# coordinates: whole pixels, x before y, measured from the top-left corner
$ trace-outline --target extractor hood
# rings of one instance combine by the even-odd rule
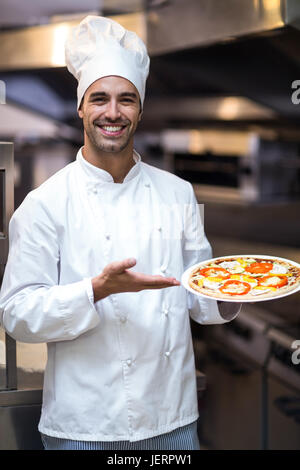
[[[0,71],[11,71],[61,67],[65,67],[64,52],[64,43],[71,28],[79,23],[79,19],[25,28],[16,30],[0,32],[0,42],[1,46],[0,63]],[[142,13],[133,13],[113,17],[126,28],[135,31],[146,41],[146,34],[145,15]]]
[[[218,43],[223,43],[253,35],[272,34],[276,31],[290,26],[300,28],[300,0],[178,0],[171,0],[156,11],[148,12],[147,19],[148,48],[151,54],[158,55],[195,47],[203,47]]]
[[[289,126],[292,120],[298,127],[300,119],[300,107],[291,103],[292,82],[300,78],[300,0],[148,0],[143,2],[144,8],[129,14],[122,14],[112,17],[129,29],[137,32],[147,45],[151,59],[150,74],[147,84],[144,117],[147,123],[147,102],[149,102],[151,115],[148,121],[153,123],[155,115],[156,126],[172,124],[188,126],[190,121],[193,126],[206,120],[203,110],[208,110],[207,119],[223,119],[212,111],[216,108],[213,100],[209,104],[207,100],[228,97],[245,98],[265,108],[259,115],[263,120],[278,120],[278,115]],[[77,23],[78,19],[9,31],[0,31],[1,48],[0,61],[0,78],[6,82],[8,95],[16,89],[18,79],[21,84],[31,76],[40,81],[57,94],[64,110],[62,120],[72,124],[72,113],[76,122],[76,82],[66,69],[64,61],[64,41],[70,28]],[[115,11],[119,0],[114,0]],[[188,109],[194,110],[190,117]],[[27,98],[26,107],[30,97],[29,92]],[[152,109],[155,103],[157,112]],[[50,108],[45,106],[46,113]]]
[[[224,43],[254,35],[275,34],[288,27],[300,29],[300,0],[171,0],[157,3],[149,0],[145,4],[149,7],[135,13],[112,16],[121,24],[139,34],[146,43],[151,56],[155,56],[198,47],[206,47],[213,44]],[[9,31],[0,32],[1,45],[0,66],[1,71],[35,68],[64,66],[64,43],[68,30],[80,21],[76,19],[67,21]]]

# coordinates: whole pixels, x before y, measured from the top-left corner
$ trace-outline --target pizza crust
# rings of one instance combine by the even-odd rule
[[[300,269],[292,264],[274,257],[273,259],[256,256],[250,257],[251,256],[241,256],[221,258],[214,259],[213,261],[209,261],[205,263],[201,263],[198,267],[193,270],[188,279],[189,286],[194,290],[215,299],[233,299],[237,301],[240,300],[252,300],[254,301],[264,299],[273,299],[281,296],[300,287]],[[193,282],[193,278],[197,272],[201,269],[212,266],[212,265],[217,266],[224,261],[228,262],[235,261],[238,259],[248,260],[251,258],[258,262],[271,262],[284,267],[292,274],[288,280],[291,278],[293,279],[289,284],[277,289],[275,291],[271,290],[263,294],[251,295],[253,294],[248,293],[244,295],[234,295],[223,293],[218,290],[210,289],[204,286],[200,287]],[[263,275],[267,276],[268,272]],[[253,276],[252,277],[257,279],[257,277]],[[250,273],[244,273],[248,275]]]

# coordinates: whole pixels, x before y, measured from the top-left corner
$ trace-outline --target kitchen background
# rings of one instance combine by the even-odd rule
[[[82,145],[82,126],[76,112],[76,81],[65,68],[63,43],[69,28],[90,13],[113,17],[127,28],[136,31],[147,44],[151,60],[143,118],[136,136],[136,148],[146,162],[179,175],[193,184],[199,203],[205,203],[205,228],[215,256],[253,253],[280,256],[300,263],[300,103],[300,10],[299,0],[88,0],[53,0],[48,4],[40,0],[0,0],[0,75],[2,95],[0,99],[0,141],[14,143],[14,208],[18,207],[28,192],[75,158],[77,149]],[[197,369],[199,373],[199,436],[202,449],[300,449],[300,366],[295,359],[293,342],[300,339],[300,292],[284,298],[245,305],[235,321],[226,325],[202,326],[191,321]],[[35,429],[39,414],[46,349],[45,345],[16,344],[0,329],[0,413],[0,448],[39,448],[40,442]],[[10,146],[0,145],[0,193],[4,197],[4,162]],[[0,266],[4,267],[7,242],[4,228],[0,226]],[[4,217],[4,206],[0,200],[0,218]]]

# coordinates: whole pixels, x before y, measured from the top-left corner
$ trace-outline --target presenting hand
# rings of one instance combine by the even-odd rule
[[[136,292],[147,289],[159,289],[174,286],[179,286],[181,283],[172,277],[165,277],[158,275],[147,275],[142,273],[138,273],[130,270],[136,263],[134,257],[120,261],[115,261],[109,264],[105,267],[100,275],[92,279],[92,284],[95,302],[112,294],[123,292]]]

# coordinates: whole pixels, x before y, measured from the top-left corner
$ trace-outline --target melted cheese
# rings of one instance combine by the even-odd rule
[[[203,281],[203,286],[213,290],[217,290],[221,285],[222,283],[214,280],[210,280],[207,278],[206,277]]]
[[[252,287],[257,285],[257,280],[248,275],[241,275],[235,274],[237,275],[232,275],[231,274],[230,279],[235,280],[237,280],[249,283]]]
[[[239,265],[238,261],[225,261],[221,263],[218,265],[224,269],[234,269],[235,267],[239,267]]]
[[[281,282],[281,278],[280,278],[276,275],[269,278],[264,281],[263,280],[262,286],[268,286],[266,287],[273,286],[274,286]]]
[[[228,288],[224,289],[223,290],[224,293],[228,292],[229,293],[240,293],[244,291],[245,290],[245,286],[240,284],[231,284]]]
[[[269,273],[276,274],[286,274],[288,270],[287,268],[279,264],[275,263],[274,263],[271,271],[269,271]]]
[[[236,273],[241,273],[244,271],[244,267],[237,261],[225,261],[221,263],[220,264],[220,268],[221,266],[224,270],[225,269],[231,273],[235,274]],[[245,265],[246,267],[246,264]]]

